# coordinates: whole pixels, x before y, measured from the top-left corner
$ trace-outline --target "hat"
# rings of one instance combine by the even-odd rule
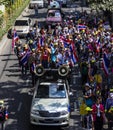
[[[89,83],[87,83],[84,85],[90,87]]]
[[[113,105],[112,105],[109,110],[112,111],[113,111]]]
[[[3,106],[4,102],[3,100],[0,100],[0,106]]]
[[[59,44],[56,42],[54,42],[54,46],[57,46]]]
[[[111,96],[109,97],[113,99],[113,93],[111,91],[109,95]]]
[[[32,49],[33,53],[35,50],[33,47]]]
[[[86,110],[87,111],[91,111],[94,110],[89,107],[86,107],[85,111]]]

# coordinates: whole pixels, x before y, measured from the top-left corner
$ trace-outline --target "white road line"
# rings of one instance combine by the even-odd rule
[[[21,108],[22,104],[22,102],[20,102],[17,110],[19,112]]]
[[[29,81],[31,80],[27,79],[26,82],[27,87],[29,85]]]

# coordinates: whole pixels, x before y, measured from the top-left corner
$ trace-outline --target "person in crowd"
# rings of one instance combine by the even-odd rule
[[[35,28],[39,27],[38,26],[38,20],[36,20],[33,26]]]
[[[39,15],[38,14],[38,4],[34,5],[35,16]]]
[[[111,106],[107,114],[106,115],[106,116],[108,120],[108,130],[111,130],[113,126],[113,106]]]
[[[1,100],[0,103],[0,122],[3,122],[8,119],[8,111],[6,107],[5,105],[4,107],[4,101]]]
[[[80,71],[81,69],[81,73],[82,85],[84,85],[88,80],[88,67],[87,63],[83,61],[81,64]]]
[[[87,106],[84,99],[83,99],[80,106],[80,111],[81,119],[81,123],[82,127],[85,127],[84,118],[87,113],[86,109],[87,107]]]
[[[84,96],[86,103],[86,104],[88,107],[92,107],[93,103],[93,96],[92,98],[93,95],[92,90],[88,82],[87,84],[86,82],[85,87]]]
[[[105,108],[105,109],[107,113],[112,105],[113,107],[113,89],[110,89],[108,93],[108,98],[106,99]]]
[[[56,68],[56,64],[57,56],[56,56],[58,53],[58,43],[54,43],[53,47],[52,45],[51,48],[51,54],[50,55],[51,59],[51,63],[50,64],[51,68]]]
[[[97,98],[102,96],[101,91],[101,89],[99,85],[97,83],[94,89],[93,87],[93,98],[94,102],[95,102]]]
[[[101,94],[102,98],[102,102],[105,108],[106,101],[108,97],[109,89],[107,85],[106,85],[102,87]]]
[[[49,53],[47,45],[45,45],[42,52],[42,59],[41,57],[42,61],[42,65],[44,68],[48,68],[49,66],[49,59],[50,53]]]
[[[32,28],[31,27],[28,33],[27,32],[26,39],[27,41],[35,39],[34,38],[34,36]]]
[[[98,86],[100,87],[101,90],[102,88],[102,79],[103,81],[102,76],[100,71],[97,71],[97,73],[95,73],[94,77]]]
[[[86,130],[94,130],[94,123],[93,119],[92,110],[90,107],[86,107],[86,109],[84,109],[88,112],[87,113],[84,117],[84,123]]]
[[[92,107],[92,112],[94,124],[94,129],[97,130],[102,130],[103,128],[103,122],[104,118],[103,120],[103,114],[105,114],[105,112],[103,104],[101,102],[100,98],[97,98],[96,102]]]

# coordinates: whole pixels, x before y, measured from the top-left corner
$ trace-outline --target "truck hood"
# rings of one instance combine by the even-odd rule
[[[55,112],[65,110],[67,110],[68,106],[68,100],[66,99],[40,99],[33,101],[32,107],[33,106],[32,108],[36,110],[43,111],[48,111],[53,112],[54,111]]]
[[[14,28],[17,30],[15,31],[20,30],[28,30],[30,28],[27,26],[15,26]]]

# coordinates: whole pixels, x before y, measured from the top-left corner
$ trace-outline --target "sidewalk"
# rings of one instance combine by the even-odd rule
[[[6,44],[8,44],[10,41],[10,39],[7,39],[7,32],[2,38],[0,41],[0,56],[2,52],[2,51]]]

